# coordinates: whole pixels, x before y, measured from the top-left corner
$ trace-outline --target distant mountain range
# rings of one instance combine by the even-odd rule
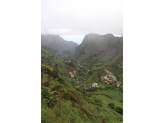
[[[67,41],[63,39],[63,38],[58,35],[41,35],[41,47],[46,50],[52,53],[61,58],[64,57],[66,57],[67,55],[71,55],[74,53],[74,49],[77,45],[78,47],[78,44],[72,41]]]
[[[66,57],[75,59],[76,61],[82,65],[89,67],[90,65],[97,64],[107,63],[112,64],[123,66],[123,36],[119,37],[115,37],[115,36],[111,34],[101,35],[100,35],[92,33],[85,35],[83,40],[81,44],[79,45],[76,43],[72,41],[67,41],[58,35],[41,35],[41,47],[46,50],[52,53],[58,57],[61,58],[66,58]]]

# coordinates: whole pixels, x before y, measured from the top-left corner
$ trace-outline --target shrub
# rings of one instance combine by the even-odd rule
[[[50,73],[50,69],[46,66],[42,65],[41,68],[41,72],[46,73],[44,74],[49,74]]]
[[[45,98],[48,94],[48,89],[47,88],[43,88],[42,90],[42,94]]]
[[[115,111],[121,114],[123,114],[123,109],[122,108],[117,106],[115,109]]]
[[[102,100],[98,99],[94,99],[95,103],[95,105],[97,105],[101,107],[102,107],[102,103],[103,105]]]
[[[60,76],[60,80],[59,83],[64,84],[66,84],[64,79],[61,77]]]
[[[50,77],[49,79],[50,81],[53,80],[53,77]]]
[[[42,116],[41,119],[41,123],[51,123],[46,119],[48,118],[46,118]]]
[[[117,88],[113,86],[112,85],[110,89],[113,90],[115,90]]]
[[[84,113],[83,121],[87,121],[88,119],[87,115],[85,114]]]
[[[102,110],[99,106],[95,106],[97,110],[102,111]]]
[[[107,105],[113,109],[115,109],[115,104],[114,103],[111,103]]]
[[[123,103],[123,100],[121,100],[119,101]]]
[[[90,94],[88,94],[88,97],[92,97],[92,95]]]
[[[54,103],[53,102],[54,100],[53,95],[55,91],[51,92],[46,88],[43,88],[42,94],[46,99],[46,103],[47,101],[48,106],[52,106]]]
[[[64,93],[64,98],[67,99],[69,95],[69,93]]]

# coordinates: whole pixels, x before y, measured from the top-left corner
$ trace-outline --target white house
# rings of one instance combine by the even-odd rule
[[[74,78],[74,76],[75,75],[71,74],[71,77]]]
[[[99,87],[97,83],[93,83],[92,86],[93,87]]]
[[[112,78],[113,75],[109,75],[107,76]]]

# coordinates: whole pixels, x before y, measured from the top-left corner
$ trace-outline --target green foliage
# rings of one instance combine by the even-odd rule
[[[42,74],[42,84],[41,93],[42,99],[41,103],[42,109],[41,107],[42,116],[41,123],[77,123],[92,123],[90,122],[99,123],[103,121],[106,122],[110,122],[114,121],[119,122],[123,120],[123,117],[121,113],[122,106],[122,102],[119,101],[123,99],[122,96],[121,89],[115,87],[113,91],[111,85],[106,85],[100,82],[100,76],[105,74],[104,67],[106,65],[98,66],[97,68],[96,64],[93,64],[94,70],[90,70],[90,74],[86,71],[89,69],[84,66],[82,67],[77,66],[76,61],[78,59],[72,58],[68,58],[75,66],[75,68],[72,67],[72,65],[67,65],[62,59],[58,58],[58,60],[55,56],[51,56],[47,51],[42,51],[42,62],[46,64],[42,66],[41,70]],[[87,88],[95,82],[97,82],[100,86],[100,88],[89,88],[89,90],[83,91],[84,87],[79,89],[81,83],[86,84]],[[77,71],[75,77],[80,81],[80,85],[76,83],[78,82],[68,76],[68,72],[73,72],[73,69]],[[116,108],[113,110],[108,110],[108,106],[109,102],[114,103]],[[52,89],[60,84],[60,88],[56,89],[55,95],[54,92],[50,91]],[[49,81],[49,87],[44,87],[44,83]],[[99,55],[92,56],[93,60],[100,56]],[[78,87],[77,91],[72,85]],[[78,100],[73,102],[73,99]],[[84,81],[84,78],[88,80]]]
[[[49,81],[53,80],[53,77],[51,77],[50,76]]]
[[[113,109],[115,109],[115,104],[114,103],[111,103],[107,105]]]
[[[88,94],[88,97],[92,97],[92,95],[90,94]]]
[[[47,97],[48,93],[49,95],[48,89],[44,87],[43,89],[42,87],[42,95],[45,97]]]
[[[46,99],[48,105],[50,106],[54,105],[53,100],[54,102],[54,97],[51,95],[53,95],[55,91],[52,92],[46,88],[43,88],[42,94]]]
[[[88,74],[89,75],[91,76],[93,73],[92,71],[89,71]]]
[[[49,120],[46,119],[48,118],[42,117],[41,118],[41,123],[50,123]]]
[[[123,109],[120,107],[116,106],[115,111],[121,114],[122,116],[123,112]]]
[[[68,65],[75,68],[76,67],[75,63],[71,62],[67,62],[69,63],[65,63]]]
[[[41,70],[42,73],[49,74],[51,72],[49,68],[44,65],[42,65]]]
[[[110,87],[111,90],[115,90],[117,88],[113,86]]]
[[[69,92],[65,93],[64,94],[64,98],[67,99],[69,95]]]
[[[97,91],[97,87],[93,87],[88,89],[85,91],[89,91],[92,92]]]
[[[66,84],[65,81],[62,77],[60,77],[60,81],[58,81],[62,84]]]
[[[102,111],[102,108],[100,106],[96,105],[95,104],[95,108],[100,111]]]
[[[94,99],[95,103],[95,105],[97,105],[101,107],[102,107],[103,103],[102,104],[102,100],[98,99]]]
[[[84,116],[83,121],[88,121],[88,118],[86,114],[84,114],[83,118]]]

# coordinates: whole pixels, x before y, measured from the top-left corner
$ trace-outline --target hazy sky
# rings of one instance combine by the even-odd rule
[[[84,35],[91,33],[104,34],[111,33],[115,35],[123,35],[123,0],[41,0],[41,33],[44,34],[57,34],[64,38],[66,40],[71,40],[76,42],[80,44],[83,39]]]

